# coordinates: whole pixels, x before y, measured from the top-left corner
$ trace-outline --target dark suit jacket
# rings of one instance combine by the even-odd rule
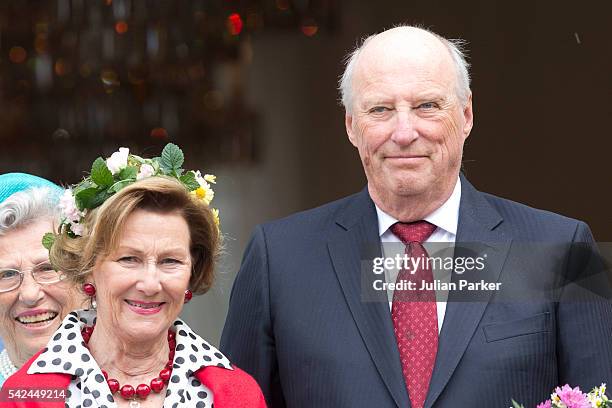
[[[368,290],[371,279],[362,249],[379,243],[376,211],[366,189],[358,194],[256,228],[233,287],[228,315],[221,342],[223,352],[258,381],[270,406],[274,407],[409,407],[410,403],[403,377],[387,298],[370,302]],[[590,231],[584,223],[479,192],[463,176],[457,242],[485,242],[488,256],[486,274],[489,281],[502,282],[502,292],[472,301],[449,301],[439,339],[438,353],[425,407],[508,407],[512,397],[530,407],[547,398],[555,386],[567,383],[588,389],[612,379],[612,305],[608,298],[600,298],[581,283],[594,280],[604,296],[609,295],[610,281],[600,267],[586,268],[593,241]],[[542,250],[539,243],[554,243],[554,250]],[[586,251],[576,243],[586,243]],[[530,298],[535,288],[538,294]]]

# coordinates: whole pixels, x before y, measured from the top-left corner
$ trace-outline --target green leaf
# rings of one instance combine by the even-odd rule
[[[136,167],[128,166],[120,171],[119,174],[119,178],[122,180],[130,179],[135,180],[138,172],[138,168]]]
[[[99,186],[102,187],[106,187],[112,185],[114,181],[113,176],[111,172],[108,168],[104,159],[98,157],[94,162],[92,166],[91,173],[91,180]]]
[[[512,398],[513,408],[524,408],[524,406],[523,405],[518,403],[513,399]]]
[[[193,191],[200,187],[199,183],[197,181],[193,172],[194,171],[189,171],[180,177],[180,181],[187,187],[189,191]]]
[[[160,164],[163,172],[168,175],[177,171],[183,165],[184,161],[184,155],[181,149],[176,145],[172,143],[168,143],[164,148],[161,155]]]
[[[96,196],[99,190],[95,187],[90,187],[81,190],[75,193],[75,199],[77,207],[81,210],[95,208],[94,204]]]
[[[55,237],[53,233],[48,233],[45,233],[42,239],[42,243],[43,247],[50,251],[52,246],[53,246],[55,239]]]
[[[106,190],[101,190],[95,187],[91,187],[86,189],[82,190],[75,194],[75,199],[77,206],[80,210],[97,208],[99,206],[108,198],[109,198],[111,194],[108,194]]]
[[[160,163],[161,159],[160,157],[156,157],[152,159],[151,159],[149,163],[151,165],[152,165],[155,171],[155,174],[158,174],[160,171]]]
[[[93,199],[91,203],[92,207],[90,208],[96,208],[104,203],[112,194],[109,194],[106,190],[102,190],[97,192]]]
[[[108,196],[109,196],[119,191],[126,186],[132,183],[134,181],[132,180],[121,180],[112,185],[107,191]]]
[[[75,195],[81,191],[88,188],[95,187],[95,184],[88,178],[82,181],[77,185],[74,187],[73,192]]]

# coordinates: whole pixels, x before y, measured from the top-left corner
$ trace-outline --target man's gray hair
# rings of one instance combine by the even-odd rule
[[[401,25],[393,28],[412,28],[421,30],[433,35],[445,45],[453,60],[457,76],[456,85],[456,94],[460,101],[465,105],[471,92],[470,87],[470,83],[469,64],[466,59],[465,41],[460,39],[447,39],[425,28],[407,25]],[[364,39],[357,45],[355,49],[348,54],[345,59],[345,69],[339,80],[339,89],[342,103],[346,112],[350,112],[352,108],[353,97],[352,80],[354,71],[359,55],[366,45],[379,34],[374,34]]]
[[[58,221],[60,215],[58,205],[60,195],[57,190],[46,187],[33,187],[13,194],[0,204],[0,236],[6,235],[9,232],[34,222],[41,218],[49,218],[54,221]]]

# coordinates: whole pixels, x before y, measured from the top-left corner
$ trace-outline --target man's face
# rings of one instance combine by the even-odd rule
[[[392,41],[384,46],[374,39],[362,52],[356,65],[352,83],[353,95],[352,106],[346,116],[346,126],[350,141],[358,149],[367,178],[370,195],[383,201],[393,197],[419,196],[433,200],[444,194],[450,195],[459,172],[464,142],[472,128],[472,114],[471,95],[466,103],[461,103],[456,94],[456,74],[452,59],[442,44],[428,44],[412,47],[405,41]]]

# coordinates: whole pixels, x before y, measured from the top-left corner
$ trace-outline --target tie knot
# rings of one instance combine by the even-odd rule
[[[417,242],[421,243],[429,238],[436,228],[436,226],[426,221],[420,220],[422,221],[410,222],[411,223],[398,222],[391,226],[391,231],[396,236],[406,245],[411,242]]]

